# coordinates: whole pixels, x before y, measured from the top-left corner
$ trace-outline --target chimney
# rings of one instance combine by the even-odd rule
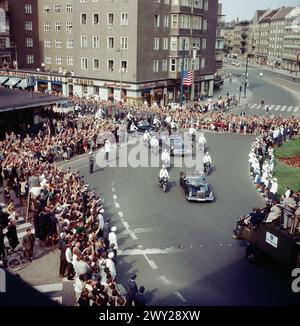
[[[237,23],[239,23],[239,17],[237,17],[236,20]]]

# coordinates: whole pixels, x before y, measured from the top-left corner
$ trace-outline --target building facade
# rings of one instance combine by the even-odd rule
[[[285,20],[285,33],[283,38],[282,53],[282,68],[286,69],[292,72],[300,72],[300,6],[296,6],[286,15]]]
[[[224,36],[224,32],[223,34],[224,28],[224,16],[222,13],[222,4],[218,2],[218,14],[217,27],[216,32],[217,30],[216,37],[216,72],[221,71],[223,66],[224,44],[225,46]]]
[[[248,21],[241,21],[237,23],[236,23],[234,27],[233,44],[232,54],[236,57],[241,55],[241,48],[244,48],[246,53],[248,52],[249,40],[249,30],[250,22]]]
[[[14,46],[14,60],[16,61],[18,68],[22,68],[33,69],[40,66],[39,46],[40,48],[38,33],[38,0],[8,0],[9,6],[11,30],[11,35]]]
[[[10,25],[10,17],[8,5],[8,1],[6,0],[0,0],[0,67],[11,68],[12,68],[13,49],[11,44]]]
[[[49,72],[50,77],[53,71],[62,75],[61,81],[55,81],[51,87],[65,95],[77,95],[81,97],[93,97],[105,100],[111,98],[117,99],[159,101],[168,102],[178,100],[182,67],[186,70],[194,70],[195,92],[196,96],[213,94],[213,78],[215,70],[215,52],[218,0],[123,0],[113,1],[85,0],[63,0],[54,2],[49,0],[38,0],[38,19],[41,62],[40,69]],[[49,88],[49,80],[43,80],[38,83],[40,89]],[[196,57],[192,58],[196,48]]]

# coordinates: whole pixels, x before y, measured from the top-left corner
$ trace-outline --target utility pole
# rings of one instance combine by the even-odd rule
[[[185,53],[185,38],[183,38],[183,52],[181,68],[181,76],[180,93],[180,106],[182,106],[183,100],[183,85],[184,73],[184,69]]]
[[[246,99],[247,95],[247,91],[248,77],[248,66],[249,54],[247,54],[246,57],[247,58],[246,60],[246,64],[245,79],[244,92],[244,96]]]

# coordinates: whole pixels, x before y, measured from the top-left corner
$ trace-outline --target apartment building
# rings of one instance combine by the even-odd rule
[[[77,95],[81,97],[93,97],[105,100],[109,98],[132,100],[164,101],[165,103],[177,100],[180,88],[181,70],[194,70],[195,92],[196,96],[203,94],[212,95],[215,69],[215,48],[218,4],[217,0],[70,0],[38,0],[38,26],[41,69],[49,72],[49,78],[39,81],[39,88],[51,88],[60,91],[65,95]],[[54,74],[62,75],[60,79],[48,80]]]
[[[234,27],[233,41],[233,45],[232,54],[236,57],[241,55],[241,48],[244,48],[246,53],[248,52],[249,40],[249,30],[250,22],[245,20],[246,21],[241,21],[236,23]]]
[[[0,67],[11,67],[12,65],[13,51],[14,50],[11,46],[10,31],[10,17],[8,7],[8,1],[6,0],[0,0]]]
[[[222,4],[218,2],[218,16],[216,34],[216,72],[221,71],[221,70],[223,66],[224,44],[225,46],[224,35],[224,30],[223,28],[225,24],[224,20],[224,16],[222,12]]]

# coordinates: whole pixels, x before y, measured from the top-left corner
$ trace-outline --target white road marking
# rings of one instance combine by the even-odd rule
[[[115,203],[116,208],[120,208],[120,204],[116,202]]]
[[[113,195],[113,199],[116,201],[118,197],[116,196],[118,195]]]
[[[155,231],[151,228],[137,228],[132,231],[135,233],[147,233]]]
[[[146,260],[149,264],[153,270],[159,269],[158,268],[158,267],[155,263],[154,261],[149,259],[145,253],[144,255],[143,255]]]
[[[128,222],[123,222],[124,227],[127,229],[129,229],[129,225]]]
[[[127,222],[123,220],[125,219],[121,218],[122,223],[124,226],[126,230],[123,232],[129,234],[133,240],[137,240],[138,239],[134,232],[131,230],[129,225],[128,222]],[[121,235],[123,233],[122,231]]]
[[[288,106],[283,106],[281,109],[281,111],[285,111],[287,107]]]
[[[269,111],[273,110],[274,107],[275,109],[275,105],[271,105],[269,108]]]
[[[273,110],[278,111],[280,109],[281,105],[279,105]]]
[[[160,278],[163,283],[167,285],[171,284],[171,283],[167,278],[166,276],[162,275],[161,274]]]
[[[112,187],[112,192],[116,192],[116,188],[114,187]]]
[[[123,212],[118,212],[118,214],[120,218],[124,218],[124,216]]]
[[[261,107],[261,104],[257,104],[256,110],[257,109],[258,111]]]
[[[252,109],[257,106],[257,104],[253,104],[248,108]]]
[[[293,108],[293,106],[290,106],[287,111],[287,112],[291,112]]]
[[[295,107],[294,112],[294,113],[298,112],[299,108],[300,107]]]
[[[33,288],[42,293],[53,292],[62,291],[63,289],[63,283],[54,283],[52,284],[48,284],[36,286]]]
[[[174,294],[183,302],[187,302],[187,300],[177,291],[175,291]]]
[[[118,252],[118,256],[123,256],[138,255],[142,255],[147,254],[145,255],[158,254],[166,254],[182,252],[185,249],[173,248],[169,248],[163,249],[157,248],[154,248],[150,249],[135,249],[119,250]]]

